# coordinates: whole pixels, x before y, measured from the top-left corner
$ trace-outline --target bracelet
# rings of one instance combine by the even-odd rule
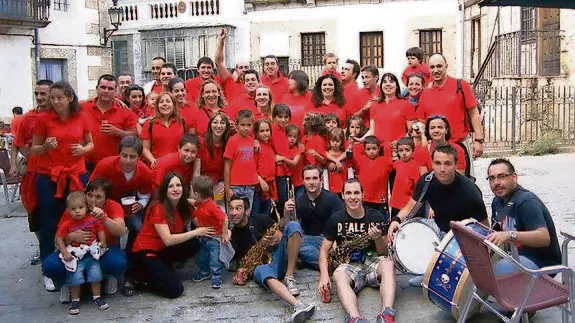
[[[390,223],[394,221],[398,222],[398,224],[401,224],[402,220],[397,216],[395,216],[391,218],[391,222]]]

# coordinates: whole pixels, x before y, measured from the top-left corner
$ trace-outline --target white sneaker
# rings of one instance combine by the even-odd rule
[[[60,294],[59,299],[61,304],[66,304],[71,302],[71,298],[70,294],[69,287],[66,283],[65,285],[62,285],[60,289]]]
[[[111,295],[113,295],[117,293],[118,287],[117,279],[115,277],[109,276],[106,279],[106,287],[105,285],[106,290],[106,294]]]
[[[56,288],[53,281],[49,278],[45,276],[43,276],[43,280],[44,286],[46,290],[51,292],[56,290]]]

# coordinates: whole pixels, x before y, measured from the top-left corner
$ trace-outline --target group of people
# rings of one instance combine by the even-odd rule
[[[19,153],[27,158],[26,172],[21,181],[22,202],[28,212],[30,230],[37,234],[46,290],[60,289],[61,302],[70,302],[70,314],[80,313],[80,285],[91,284],[94,304],[103,310],[109,308],[100,291],[101,281],[108,295],[120,290],[131,297],[140,283],[159,295],[170,298],[180,297],[185,289],[174,268],[187,259],[197,255],[198,269],[193,281],[211,280],[211,287],[218,290],[224,282],[223,268],[242,270],[255,245],[267,247],[271,255],[271,263],[259,264],[247,275],[294,307],[291,320],[300,322],[314,315],[315,305],[300,301],[295,273],[300,263],[320,271],[318,290],[328,301],[333,279],[348,322],[363,322],[355,295],[365,286],[379,286],[383,304],[377,322],[394,322],[395,275],[393,259],[385,256],[397,230],[419,201],[430,205],[422,215],[433,219],[442,232],[449,232],[449,222],[472,218],[487,224],[486,210],[473,176],[472,158],[483,153],[483,135],[477,102],[469,84],[446,75],[447,61],[440,53],[429,56],[428,65],[423,63],[423,51],[416,47],[405,52],[409,64],[401,78],[407,87],[403,95],[398,77],[390,73],[380,75],[377,66],[361,66],[349,58],[338,72],[339,59],[333,54],[324,55],[325,70],[310,92],[308,75],[302,71],[291,71],[287,78],[279,72],[278,60],[274,55],[265,56],[262,76],[245,62],[238,62],[232,74],[223,62],[227,30],[220,30],[214,63],[208,56],[198,60],[198,77],[185,81],[176,77],[176,67],[160,56],[152,59],[153,80],[142,87],[133,83],[130,74],[102,75],[97,82],[97,97],[81,102],[68,82],[37,81],[34,94],[37,106],[22,117],[11,150],[11,175],[17,175]],[[554,226],[547,209],[533,194],[517,185],[517,175],[509,160],[493,160],[487,177],[496,196],[493,213],[504,229],[487,237],[495,243],[520,242],[521,262],[538,267],[561,261]],[[369,247],[353,250],[350,264],[340,264],[331,274],[329,255],[333,247],[363,234],[370,237]],[[358,88],[356,80],[360,75],[364,88]]]

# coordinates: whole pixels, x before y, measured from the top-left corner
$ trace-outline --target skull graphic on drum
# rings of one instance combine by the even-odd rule
[[[446,274],[442,274],[441,277],[441,281],[444,285],[448,285],[450,281],[450,279],[448,275]]]

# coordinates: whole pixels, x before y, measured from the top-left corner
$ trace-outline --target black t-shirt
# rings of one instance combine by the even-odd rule
[[[431,181],[429,188],[422,201],[423,202],[427,201],[435,213],[435,221],[439,228],[444,232],[448,232],[451,230],[449,225],[450,221],[459,221],[470,218],[473,218],[481,222],[488,218],[485,205],[482,198],[482,194],[480,190],[472,181],[457,172],[454,181],[450,184],[445,185],[439,182],[435,176]],[[428,174],[422,175],[417,183],[412,198],[417,201],[421,194]]]
[[[275,222],[269,216],[261,215],[257,215],[255,216],[250,216],[248,224],[242,228],[236,226],[232,230],[231,243],[235,252],[234,259],[241,259],[254,244],[258,241]]]
[[[503,230],[508,231],[532,231],[541,228],[547,228],[550,236],[550,246],[540,248],[521,246],[518,248],[519,254],[528,257],[540,267],[556,265],[561,264],[561,252],[553,220],[548,210],[542,201],[533,193],[519,186],[518,186],[510,199],[506,202],[496,196],[492,203],[492,212],[494,219],[493,223],[500,223]]]
[[[352,239],[362,234],[367,233],[369,227],[385,223],[385,219],[382,213],[376,210],[369,208],[364,208],[365,213],[362,218],[358,219],[351,217],[345,209],[334,214],[328,221],[325,226],[324,235],[327,240],[334,241],[339,245],[344,241]],[[375,244],[372,239],[368,246],[368,247],[363,250],[355,250],[352,254],[352,260],[360,258],[364,255],[358,255],[357,252],[361,252],[364,254],[364,251],[375,250]]]
[[[299,219],[303,230],[306,235],[321,235],[329,218],[335,213],[344,209],[343,201],[335,194],[322,188],[320,195],[313,201],[311,201],[306,193],[296,199],[296,214]]]

